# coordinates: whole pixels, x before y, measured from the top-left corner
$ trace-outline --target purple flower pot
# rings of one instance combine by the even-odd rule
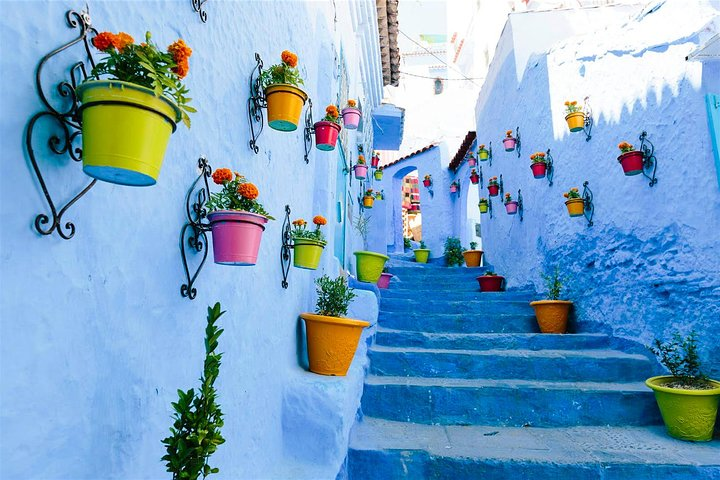
[[[386,273],[381,273],[381,275],[377,282],[377,284],[378,288],[383,289],[387,289],[389,286],[390,281],[393,276],[392,274]]]

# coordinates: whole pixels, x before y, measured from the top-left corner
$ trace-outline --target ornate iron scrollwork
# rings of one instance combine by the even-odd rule
[[[282,242],[280,255],[281,267],[283,279],[281,283],[282,288],[287,289],[288,285],[287,279],[289,275],[291,256],[291,249],[293,248],[291,230],[290,216],[291,210],[289,205],[285,205],[285,217],[282,228],[281,233],[282,236],[281,241]]]
[[[494,218],[493,212],[492,201],[492,197],[488,197],[488,211],[490,219]]]
[[[307,165],[309,162],[309,154],[312,147],[312,136],[315,132],[314,128],[314,124],[312,114],[312,102],[310,98],[308,98],[308,104],[305,116],[304,141],[305,152],[304,159]]]
[[[519,130],[519,126],[517,126],[516,129],[516,137],[515,135],[516,141],[516,150],[518,158],[522,157],[521,156],[521,144],[522,146],[521,139]]]
[[[488,145],[488,158],[489,166],[492,167],[493,152],[492,145],[492,141],[490,141]]]
[[[199,174],[187,192],[185,200],[185,206],[187,221],[181,229],[180,242],[181,257],[186,278],[186,282],[181,287],[180,293],[184,297],[188,297],[191,301],[198,294],[194,284],[207,259],[208,253],[208,240],[206,232],[210,230],[210,224],[206,220],[208,214],[206,204],[210,197],[209,180],[212,170],[205,157],[200,157],[198,161]],[[196,253],[202,253],[202,258],[195,272],[191,274],[188,265],[186,249],[192,250]]]
[[[260,151],[257,142],[264,128],[264,119],[262,109],[267,108],[267,100],[264,94],[261,83],[261,79],[263,64],[262,60],[259,54],[255,52],[256,65],[250,75],[250,96],[247,102],[247,107],[251,136],[249,143],[250,148],[256,154]],[[256,124],[260,124],[257,130],[257,133],[255,129]]]
[[[554,159],[551,154],[551,150],[549,148],[546,152],[546,179],[548,180],[549,186],[553,186],[554,168]]]
[[[95,178],[62,207],[58,209],[50,194],[37,161],[37,154],[33,146],[33,135],[38,121],[47,117],[52,119],[61,129],[61,135],[53,134],[48,140],[48,146],[51,152],[57,155],[68,155],[75,162],[81,161],[82,149],[74,145],[81,133],[81,118],[79,112],[80,104],[76,92],[77,85],[87,78],[86,61],[93,69],[95,65],[91,54],[89,34],[98,34],[92,26],[89,12],[87,9],[79,13],[72,10],[66,12],[65,18],[70,28],[80,28],[79,36],[50,52],[41,59],[36,69],[35,82],[38,95],[45,109],[32,116],[27,125],[25,140],[27,152],[35,174],[49,207],[52,217],[44,213],[38,214],[34,221],[35,229],[42,235],[49,235],[56,231],[61,238],[68,240],[74,236],[76,228],[72,222],[68,221],[63,224],[63,216],[67,211],[72,206],[96,184]],[[66,109],[52,106],[42,87],[41,73],[48,60],[78,43],[83,43],[86,59],[74,63],[70,69],[70,81],[64,80],[57,84],[57,93],[70,102]]]
[[[521,189],[519,189],[518,192],[518,212],[521,223],[522,222],[524,218],[523,213],[524,215],[523,198],[521,193]]]
[[[504,194],[504,187],[502,174],[500,174],[498,183],[499,185],[499,195],[501,203],[503,202]]]
[[[584,118],[584,123],[583,130],[586,135],[586,142],[589,142],[592,137],[591,133],[594,123],[592,112],[589,101],[589,97],[586,96],[584,99],[584,104],[583,109],[585,120]]]
[[[479,184],[479,188],[483,188],[483,182],[484,184],[483,175],[482,166],[478,165]]]
[[[584,209],[583,213],[588,222],[588,227],[593,226],[594,204],[593,194],[588,186],[589,182],[585,181],[583,184],[583,192],[582,194]]]
[[[200,18],[203,23],[207,23],[207,13],[204,9],[204,4],[209,0],[191,0],[192,6],[194,11],[198,13]]]
[[[652,188],[658,181],[656,177],[657,164],[657,160],[654,154],[654,145],[647,138],[647,132],[643,131],[639,137],[641,144],[639,149],[643,154],[643,175],[650,180],[649,185]]]

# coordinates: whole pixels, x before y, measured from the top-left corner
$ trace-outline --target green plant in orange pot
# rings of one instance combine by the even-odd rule
[[[470,249],[462,252],[465,261],[466,267],[476,267],[480,266],[481,261],[483,253],[483,250],[477,250],[477,242],[472,241],[470,244]]]
[[[530,304],[534,309],[538,324],[542,333],[546,333],[563,334],[567,332],[567,326],[570,309],[574,302],[559,299],[562,292],[565,279],[560,273],[559,267],[556,267],[554,271],[548,275],[543,275],[547,289],[547,299],[530,302]]]

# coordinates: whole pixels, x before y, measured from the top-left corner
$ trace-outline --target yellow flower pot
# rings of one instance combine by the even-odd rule
[[[565,116],[566,121],[571,132],[576,132],[584,130],[585,118],[585,114],[582,112],[574,112],[569,114]]]
[[[479,160],[483,161],[488,160],[489,156],[489,151],[484,149],[478,151],[478,156]]]
[[[267,100],[267,109],[268,123],[271,128],[280,131],[293,131],[297,129],[302,111],[304,105],[308,97],[304,91],[297,87],[287,84],[275,84],[267,87],[264,92]]]
[[[560,300],[543,300],[529,303],[534,309],[539,327],[542,333],[564,334],[567,330],[567,325],[570,308],[573,302]]]
[[[363,199],[363,204],[364,208],[372,208],[374,203],[374,198],[371,196],[364,196]]]
[[[489,208],[488,204],[486,203],[479,203],[478,205],[480,213],[483,214],[488,212]]]
[[[181,120],[181,112],[175,104],[165,97],[156,95],[153,90],[135,84],[114,80],[84,81],[76,91],[81,104],[82,120],[82,150],[83,171],[93,178],[112,183],[131,186],[149,186],[156,184],[171,133],[175,130],[177,122]]]
[[[322,375],[345,376],[351,364],[359,342],[363,328],[368,327],[370,322],[345,318],[325,316],[309,313],[303,313],[299,316],[305,321],[309,364],[310,371]]]
[[[567,207],[570,217],[575,217],[582,216],[584,212],[584,200],[581,198],[573,198],[566,201],[565,204]]]
[[[468,250],[462,252],[467,267],[477,267],[480,265],[483,254],[483,250]]]

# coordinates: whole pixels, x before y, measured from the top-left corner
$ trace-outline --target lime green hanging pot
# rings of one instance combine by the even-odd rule
[[[326,242],[308,239],[293,239],[293,248],[294,252],[293,257],[293,265],[298,268],[313,270],[316,270],[319,264]]]

